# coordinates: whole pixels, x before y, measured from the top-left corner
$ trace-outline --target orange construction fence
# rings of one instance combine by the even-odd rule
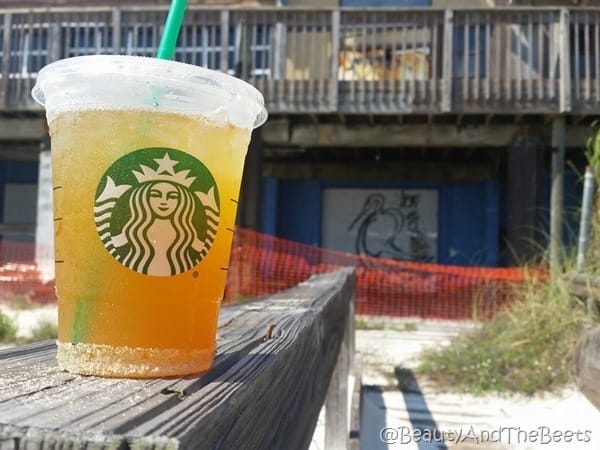
[[[456,319],[489,318],[510,300],[514,288],[532,276],[545,277],[543,272],[527,272],[520,268],[488,268],[453,266],[392,260],[358,255],[324,249],[278,238],[244,229],[236,229],[225,297],[225,304],[276,292],[294,285],[306,279],[313,274],[326,272],[348,266],[355,267],[357,272],[357,313],[369,315],[404,316],[444,319]]]
[[[326,272],[348,266],[355,267],[357,272],[357,314],[403,316],[444,319],[490,318],[510,300],[512,290],[533,275],[519,268],[487,268],[452,266],[383,259],[344,253],[298,243],[243,229],[237,228],[233,243],[224,303],[229,304],[276,292],[293,286],[314,274]],[[39,303],[56,302],[53,280],[44,282],[43,274],[34,262],[34,244],[0,241],[0,300],[22,296]],[[537,272],[535,276],[544,277],[544,272]]]

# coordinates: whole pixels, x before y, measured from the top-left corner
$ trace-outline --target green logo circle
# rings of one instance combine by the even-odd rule
[[[156,276],[172,276],[190,270],[204,258],[212,246],[218,225],[220,213],[218,189],[213,176],[203,163],[187,153],[172,148],[145,148],[130,153],[115,161],[101,179],[96,192],[94,207],[95,223],[100,239],[105,247],[114,258],[127,267],[139,273]]]

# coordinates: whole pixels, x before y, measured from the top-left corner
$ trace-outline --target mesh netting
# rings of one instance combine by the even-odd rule
[[[357,313],[371,315],[408,316],[443,319],[457,319],[490,318],[511,298],[512,289],[534,275],[539,277],[544,275],[540,272],[534,273],[517,268],[481,268],[437,265],[368,257],[323,249],[277,238],[243,229],[237,229],[234,241],[225,298],[225,304],[276,292],[294,285],[306,279],[313,274],[331,271],[344,266],[355,267],[357,272]]]
[[[532,276],[544,277],[543,272],[525,271],[519,268],[480,268],[418,263],[361,256],[314,247],[238,228],[233,243],[224,303],[229,304],[273,293],[294,286],[313,275],[349,266],[357,268],[357,313],[369,315],[404,316],[444,319],[490,318],[510,300],[514,287],[523,283]],[[9,299],[19,295],[38,303],[56,302],[53,280],[45,282],[43,275],[34,262],[34,244],[3,241],[0,245],[0,299]]]

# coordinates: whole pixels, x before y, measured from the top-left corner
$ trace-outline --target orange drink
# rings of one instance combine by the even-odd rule
[[[52,147],[57,298],[59,302],[58,366],[76,373],[106,376],[149,377],[189,374],[209,369],[214,356],[218,313],[226,279],[243,164],[252,128],[266,119],[261,94],[245,83],[226,75],[170,61],[120,56],[95,56],[59,61],[41,72],[33,95],[46,104]],[[98,87],[100,80],[110,78],[109,85]],[[93,92],[102,89],[106,98]]]

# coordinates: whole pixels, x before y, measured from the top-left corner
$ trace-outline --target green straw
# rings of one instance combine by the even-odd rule
[[[172,0],[166,21],[163,33],[157,53],[157,58],[169,60],[173,59],[177,39],[179,34],[183,19],[187,3],[187,0]]]

